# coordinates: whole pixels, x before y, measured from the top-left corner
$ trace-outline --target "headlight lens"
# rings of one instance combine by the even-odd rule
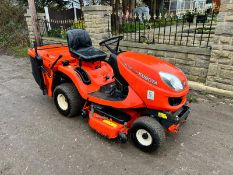
[[[183,86],[182,83],[179,78],[174,75],[167,73],[163,72],[159,72],[159,74],[161,78],[168,86],[176,91],[180,91],[183,90]]]

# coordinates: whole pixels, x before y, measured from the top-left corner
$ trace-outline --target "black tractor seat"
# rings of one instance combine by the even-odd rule
[[[122,76],[119,69],[117,59],[117,55],[113,54],[111,54],[109,59],[108,62],[111,66],[113,70],[115,78],[121,83],[121,85],[125,86],[126,88],[128,85],[128,83]]]
[[[83,61],[88,62],[92,61],[91,62],[100,60],[104,60],[107,56],[108,55],[104,52],[92,46],[92,42],[90,37],[87,31],[79,29],[72,29],[74,30],[69,30],[67,33],[67,39],[69,50],[72,55],[73,56],[78,58],[82,60]]]
[[[78,50],[74,50],[72,49],[69,51],[73,53],[72,54],[76,55],[84,61],[90,61],[103,60],[107,57],[106,53],[105,53],[102,51],[93,47],[86,47],[88,48],[83,48]]]

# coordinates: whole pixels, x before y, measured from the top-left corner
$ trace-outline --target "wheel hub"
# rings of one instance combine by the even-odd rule
[[[148,146],[152,144],[153,140],[151,135],[147,130],[143,129],[138,129],[136,133],[136,137],[139,143],[143,145],[144,146]]]
[[[68,103],[66,97],[62,94],[58,94],[57,99],[58,104],[61,109],[65,111],[66,110],[68,109]]]
[[[147,133],[143,133],[142,138],[144,139],[148,139],[148,134]]]

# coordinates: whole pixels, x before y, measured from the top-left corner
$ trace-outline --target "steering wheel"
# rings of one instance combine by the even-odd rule
[[[120,41],[125,37],[122,36],[116,36],[102,41],[98,44],[101,46],[104,46],[108,48],[110,52],[114,54],[118,54],[119,46]],[[117,43],[115,48],[113,50],[110,46],[111,44],[115,44],[113,43]]]

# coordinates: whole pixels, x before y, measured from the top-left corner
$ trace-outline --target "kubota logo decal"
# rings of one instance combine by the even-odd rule
[[[135,70],[131,67],[125,63],[122,64],[134,73],[146,81],[154,85],[157,85],[157,81],[156,81],[151,78],[136,70]]]

